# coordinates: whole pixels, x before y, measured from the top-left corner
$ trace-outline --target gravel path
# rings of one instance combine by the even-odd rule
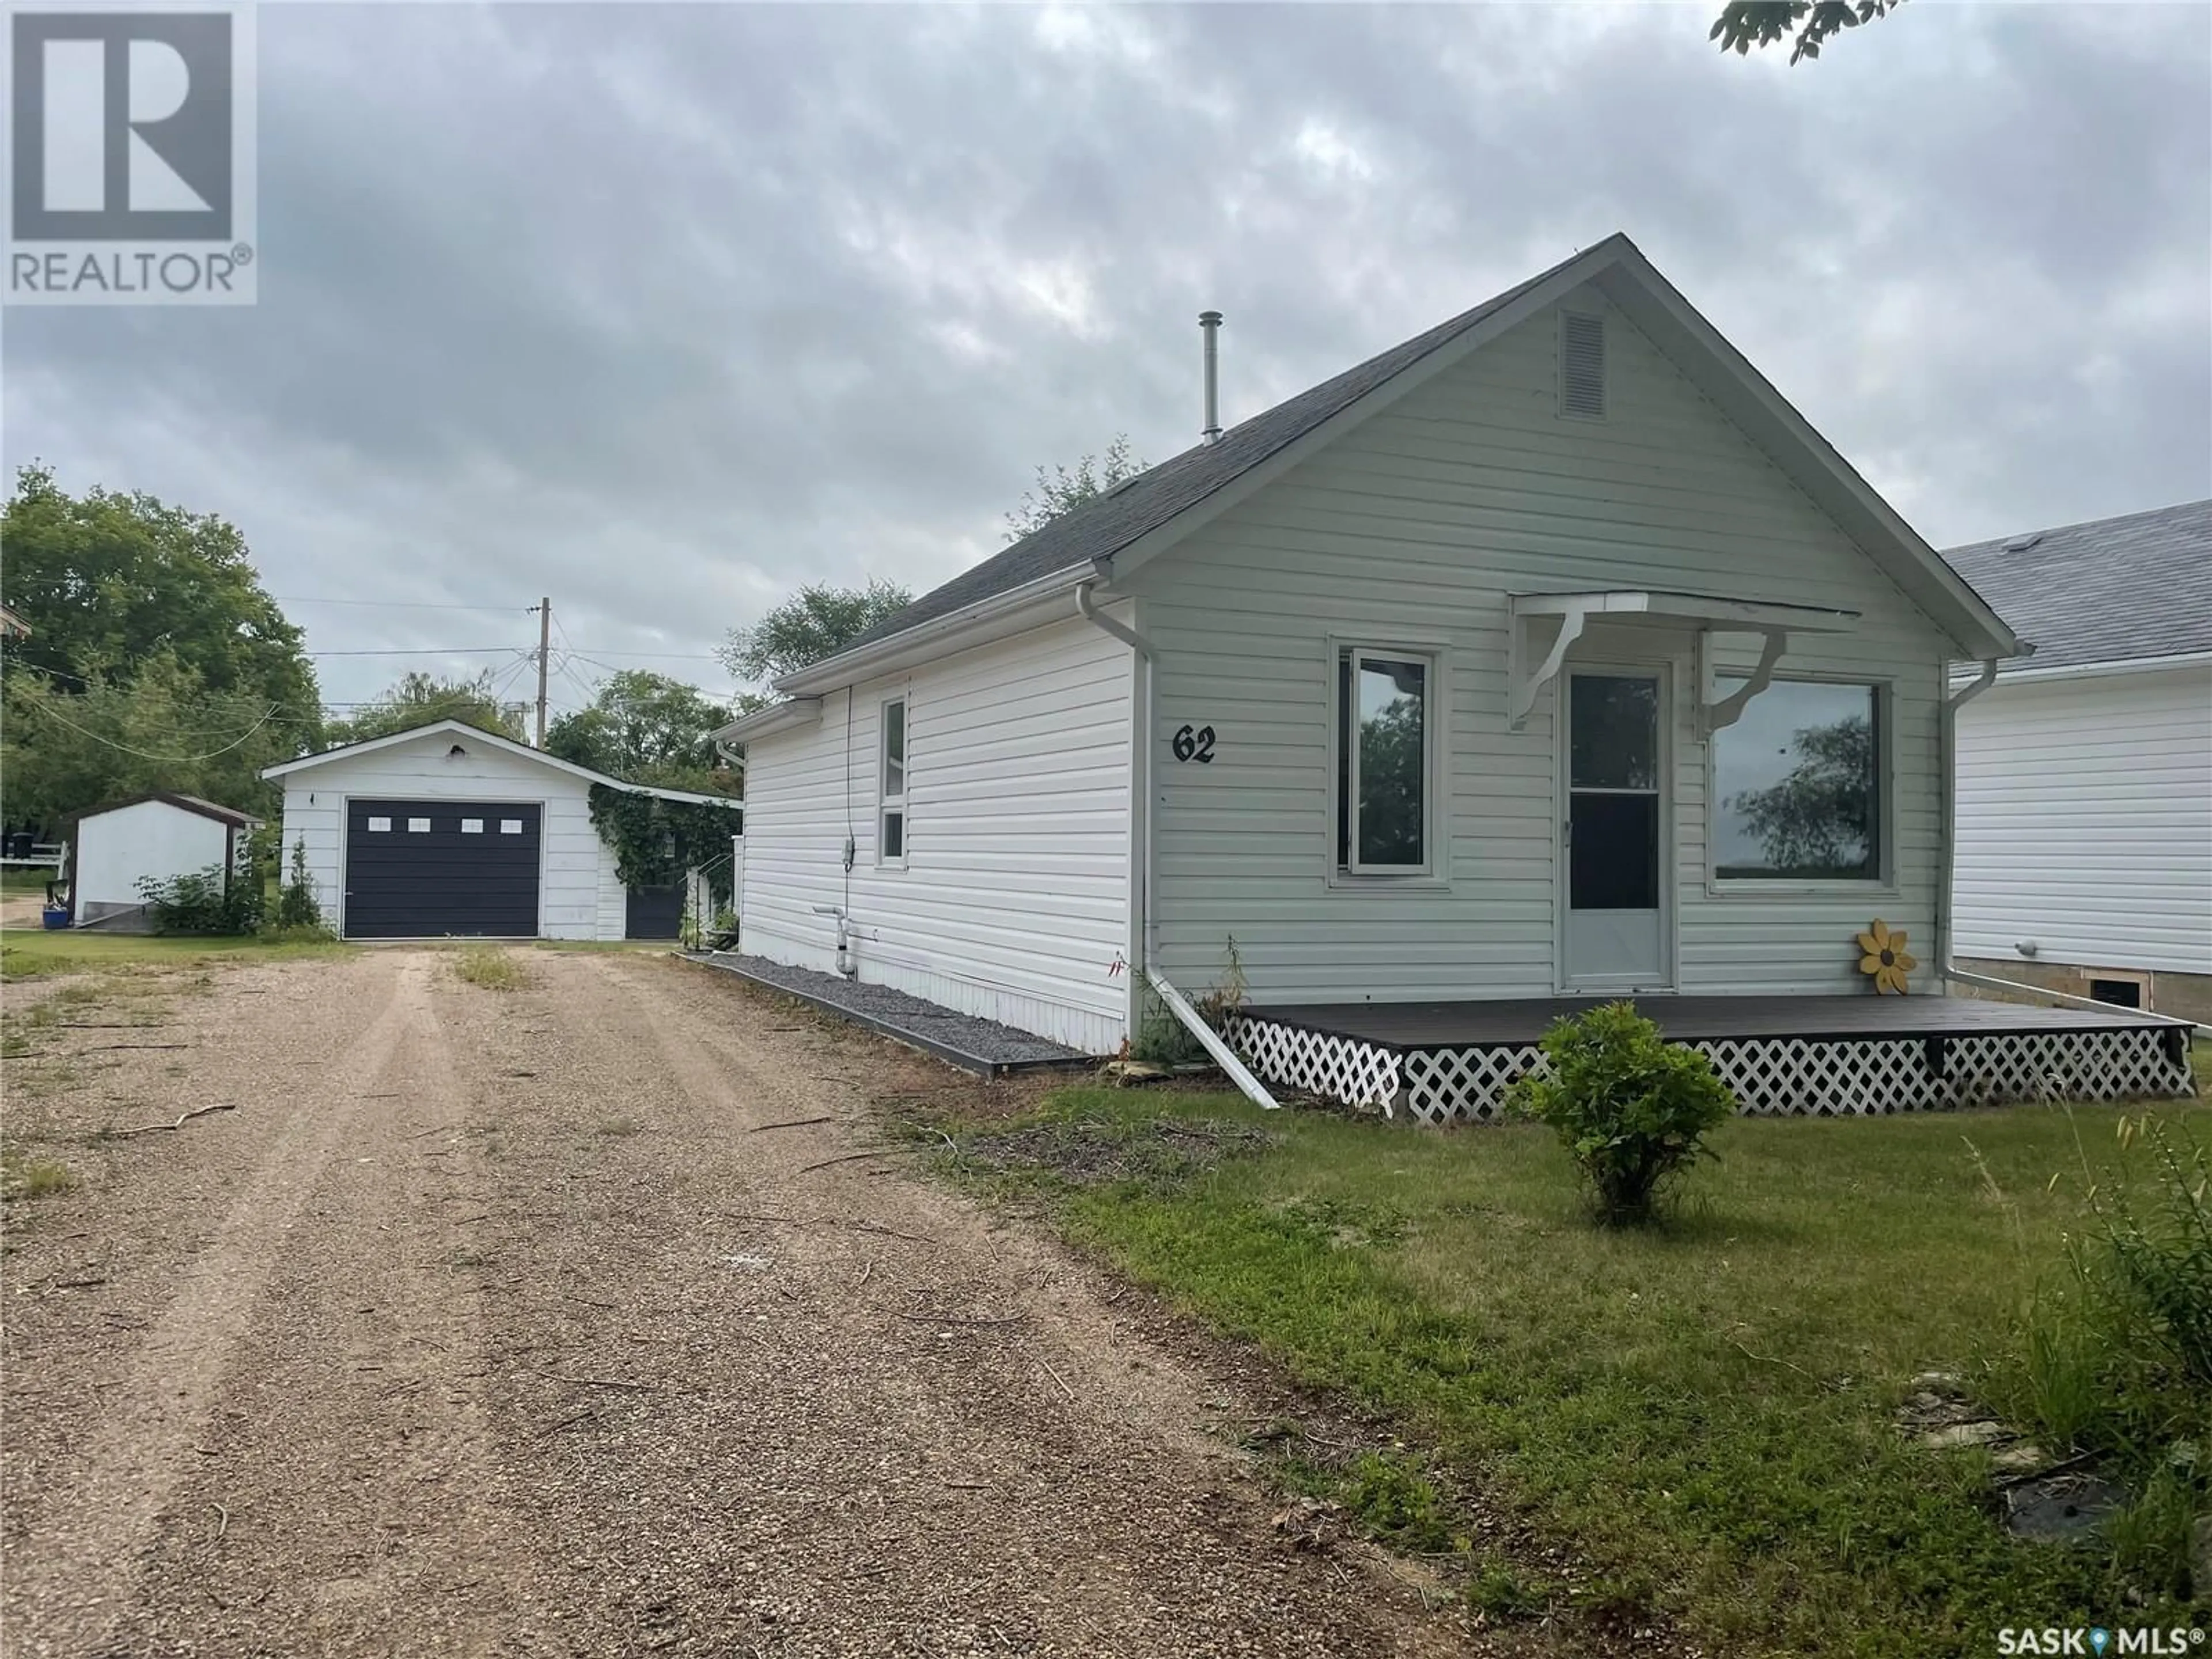
[[[862,1092],[927,1089],[939,1071],[675,960],[633,955],[526,951],[532,986],[505,994],[458,982],[436,953],[385,950],[343,959],[220,970],[166,1007],[158,1036],[191,1049],[110,1054],[40,1100],[51,1139],[88,1176],[84,1189],[10,1206],[5,1294],[4,1583],[0,1640],[9,1655],[1433,1655],[1466,1651],[1456,1620],[1425,1612],[1411,1571],[1356,1546],[1296,1551],[1218,1426],[1255,1410],[1221,1374],[1155,1341],[1109,1285],[1026,1229],[1004,1226],[872,1149]],[[215,1099],[237,1104],[178,1130],[88,1145],[88,1131],[161,1121]],[[62,1042],[114,1033],[41,1032],[41,1066]]]

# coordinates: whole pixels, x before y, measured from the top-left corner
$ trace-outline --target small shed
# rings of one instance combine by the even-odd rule
[[[261,821],[244,811],[182,793],[159,791],[82,812],[72,821],[67,876],[73,926],[101,925],[124,932],[143,925],[145,898],[142,882],[163,882],[219,868],[227,877],[246,862],[246,837]]]

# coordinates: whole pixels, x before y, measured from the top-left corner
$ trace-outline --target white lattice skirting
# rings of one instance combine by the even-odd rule
[[[1819,1115],[1871,1115],[2034,1100],[2118,1100],[2191,1096],[2195,1089],[2186,1055],[2177,1058],[2159,1027],[2132,1026],[2047,1033],[1983,1031],[1951,1036],[1746,1037],[1706,1040],[1692,1045],[1708,1056],[1747,1114]],[[1545,1062],[1534,1044],[1407,1048],[1277,1023],[1249,1012],[1233,1018],[1231,1036],[1265,1080],[1361,1109],[1431,1122],[1498,1121],[1510,1084]]]

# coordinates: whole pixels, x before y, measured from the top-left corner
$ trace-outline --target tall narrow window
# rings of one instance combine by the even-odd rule
[[[1875,684],[1776,680],[1747,703],[1736,722],[1713,734],[1713,872],[1718,878],[1879,881],[1883,873],[1882,698]],[[1717,696],[1726,696],[1745,684],[1740,678],[1722,677],[1716,680]]]
[[[1337,866],[1346,872],[1404,875],[1425,872],[1430,866],[1428,823],[1432,790],[1431,713],[1434,663],[1424,655],[1350,647],[1340,652],[1337,665],[1338,757],[1336,784]]]
[[[881,728],[882,769],[878,846],[878,861],[889,864],[902,864],[906,855],[906,700],[902,698],[887,701],[882,707]]]

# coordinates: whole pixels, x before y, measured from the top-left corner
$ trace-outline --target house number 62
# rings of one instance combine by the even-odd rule
[[[1177,761],[1187,763],[1194,760],[1201,763],[1212,763],[1216,737],[1214,728],[1210,726],[1196,728],[1186,724],[1176,732],[1171,741],[1171,751]]]

